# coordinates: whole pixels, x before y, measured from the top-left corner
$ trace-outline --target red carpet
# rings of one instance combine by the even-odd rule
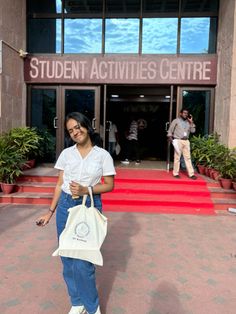
[[[181,179],[177,179],[173,178],[172,173],[160,170],[128,169],[118,168],[115,183],[115,188],[113,192],[105,194],[103,194],[104,211],[142,212],[149,213],[165,213],[186,214],[209,215],[213,215],[215,214],[209,191],[206,182],[200,177],[196,180],[189,179],[186,173],[181,173]]]

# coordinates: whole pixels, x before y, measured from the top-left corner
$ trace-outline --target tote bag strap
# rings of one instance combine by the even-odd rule
[[[82,205],[85,206],[85,204],[87,199],[87,195],[85,195],[87,194],[83,195]]]
[[[91,186],[88,186],[89,195],[91,200],[91,207],[94,207],[94,201],[93,197],[92,188]]]

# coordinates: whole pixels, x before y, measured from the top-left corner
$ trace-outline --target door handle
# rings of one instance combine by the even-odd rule
[[[169,126],[170,122],[166,122],[165,125],[165,131],[168,131]]]
[[[56,116],[53,120],[53,126],[56,130],[58,128],[57,123],[58,118]]]
[[[92,121],[92,127],[95,131],[96,129],[96,118],[93,118]]]

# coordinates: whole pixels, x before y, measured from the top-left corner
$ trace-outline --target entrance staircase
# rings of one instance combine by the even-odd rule
[[[115,181],[115,188],[112,192],[103,194],[102,199],[103,199],[104,211],[142,212],[149,213],[164,213],[206,215],[214,215],[216,211],[224,211],[229,207],[236,207],[236,194],[233,190],[227,191],[220,188],[217,182],[206,181],[203,177],[199,175],[196,181],[189,179],[185,173],[181,174],[181,179],[177,179],[173,178],[171,173],[161,170],[127,169],[121,168],[117,168],[117,175]],[[47,174],[43,168],[36,168],[36,170],[27,170],[18,182],[16,192],[7,195],[0,192],[0,203],[5,204],[48,205],[50,204],[57,177],[54,169],[50,169],[51,174]]]
[[[209,215],[213,215],[217,212],[224,211],[229,207],[236,207],[236,194],[233,190],[227,191],[221,189],[217,183],[205,180],[202,176],[198,175],[198,180],[190,180],[185,173],[181,173],[181,179],[172,178],[172,174],[162,170],[132,169],[116,168],[117,174],[115,181],[115,189],[111,192],[102,195],[104,211],[125,212],[165,213],[182,214]],[[17,185],[16,192],[8,195],[4,194],[0,191],[0,203],[5,204],[12,204],[39,205],[49,206],[57,179],[55,170],[51,169],[48,174],[44,168],[36,168],[36,171],[32,170],[27,170]]]

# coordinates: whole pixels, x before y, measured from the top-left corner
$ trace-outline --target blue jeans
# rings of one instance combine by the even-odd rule
[[[95,313],[98,307],[99,303],[99,299],[97,290],[96,286],[95,269],[95,265],[87,261],[72,258],[62,257],[61,258],[63,266],[63,276],[66,283],[72,306],[84,305],[88,313],[91,314]],[[56,220],[58,239],[64,228],[67,220],[68,214],[67,210],[71,207],[78,205],[82,203],[82,196],[78,199],[72,199],[71,195],[68,194],[62,191],[58,204],[56,214]],[[100,195],[94,195],[94,204],[97,209],[101,210],[102,208],[101,198]],[[88,195],[86,202],[86,207],[91,205],[90,198]]]

